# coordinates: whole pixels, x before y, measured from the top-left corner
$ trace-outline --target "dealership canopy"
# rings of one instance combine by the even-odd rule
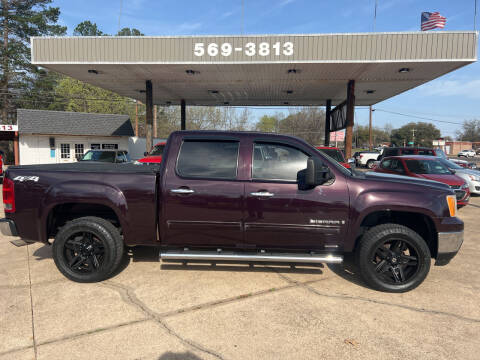
[[[371,105],[413,88],[477,60],[478,32],[445,32],[436,32],[284,35],[215,36],[71,37],[32,37],[32,63],[135,99],[151,104],[211,105],[233,105],[279,106],[343,104],[350,88],[350,105]]]

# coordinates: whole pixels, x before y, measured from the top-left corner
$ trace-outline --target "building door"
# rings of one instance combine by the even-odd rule
[[[81,157],[84,153],[86,148],[86,144],[78,142],[70,142],[60,141],[58,145],[57,152],[57,163],[61,163],[74,162],[77,160],[77,157]]]

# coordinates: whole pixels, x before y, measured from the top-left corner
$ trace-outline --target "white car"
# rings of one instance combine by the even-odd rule
[[[457,156],[460,157],[464,156],[465,157],[475,157],[476,154],[474,150],[472,149],[466,149],[468,150],[463,150],[460,152],[459,152]]]
[[[381,154],[382,153],[374,152],[360,152],[356,159],[357,166],[364,166],[370,169],[372,169],[375,162]]]

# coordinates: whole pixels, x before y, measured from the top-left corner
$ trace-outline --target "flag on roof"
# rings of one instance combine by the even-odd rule
[[[431,30],[435,28],[444,28],[446,22],[446,18],[442,16],[441,16],[439,12],[432,12],[434,13],[426,12],[422,12],[421,17],[421,31],[426,31]]]

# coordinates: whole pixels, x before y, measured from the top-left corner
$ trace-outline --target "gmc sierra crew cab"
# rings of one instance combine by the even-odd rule
[[[343,167],[327,155],[300,139],[288,136],[249,132],[182,131],[172,133],[168,139],[161,164],[153,165],[81,163],[21,166],[12,166],[6,171],[3,188],[3,199],[6,218],[0,221],[1,233],[48,244],[53,242],[52,252],[56,266],[69,279],[80,282],[101,281],[111,276],[119,264],[126,246],[142,245],[160,247],[161,261],[253,262],[314,263],[340,263],[346,253],[354,253],[360,274],[369,286],[382,291],[403,292],[415,288],[427,277],[433,257],[436,265],[445,265],[456,255],[463,241],[463,222],[456,217],[457,206],[454,192],[446,185],[429,180],[409,178],[388,174],[360,173]]]

